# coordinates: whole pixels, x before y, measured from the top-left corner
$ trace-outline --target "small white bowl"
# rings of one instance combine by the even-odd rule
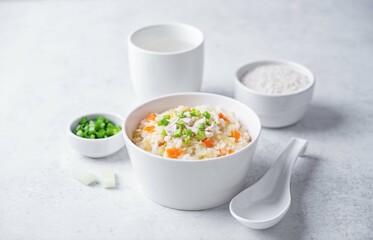
[[[184,210],[198,210],[216,207],[229,201],[246,186],[248,172],[255,150],[261,129],[259,117],[249,108],[243,104],[231,98],[219,95],[206,93],[179,93],[156,98],[144,103],[133,110],[128,114],[123,126],[123,132],[131,162],[137,178],[144,193],[155,202],[167,207]],[[148,114],[152,112],[160,113],[167,110],[183,105],[191,107],[202,104],[218,106],[229,111],[234,112],[239,121],[247,128],[252,138],[252,142],[238,151],[234,153],[221,157],[202,160],[176,160],[167,158],[150,153],[140,148],[131,141],[132,135],[137,128],[141,120],[145,119]]]
[[[243,66],[237,71],[235,79],[235,98],[239,101],[245,104],[254,110],[259,115],[263,127],[274,128],[286,127],[295,123],[301,119],[307,110],[309,103],[311,102],[315,83],[315,78],[312,72],[304,66],[293,62],[285,61],[261,61],[257,62],[253,62]],[[305,88],[293,93],[281,94],[266,94],[257,92],[245,86],[242,82],[243,76],[248,72],[259,66],[269,65],[272,64],[277,64],[291,66],[307,76],[311,83]]]
[[[97,139],[89,139],[80,137],[74,134],[73,132],[79,123],[80,120],[85,116],[87,116],[88,120],[95,119],[99,116],[103,116],[114,123],[116,125],[122,126],[123,122],[123,118],[115,114],[109,113],[95,113],[83,115],[77,118],[68,126],[67,130],[67,134],[69,142],[72,148],[83,155],[93,158],[99,158],[106,157],[113,154],[121,149],[125,144],[122,132],[123,130],[114,135],[107,138]]]

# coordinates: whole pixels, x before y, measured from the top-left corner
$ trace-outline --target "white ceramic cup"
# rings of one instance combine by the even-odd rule
[[[202,32],[198,29],[189,25],[179,23],[161,24],[148,26],[135,31],[129,36],[128,43],[129,64],[132,83],[138,100],[144,100],[165,94],[172,93],[190,91],[199,91],[201,86],[203,75],[204,37]]]

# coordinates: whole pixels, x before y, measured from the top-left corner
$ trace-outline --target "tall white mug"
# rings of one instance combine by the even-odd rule
[[[132,82],[136,95],[139,100],[144,100],[165,94],[180,92],[199,91],[202,83],[203,74],[204,44],[204,37],[202,32],[198,29],[190,25],[178,23],[171,23],[169,24],[161,24],[148,26],[137,30],[130,35],[128,41],[128,47],[130,74]]]

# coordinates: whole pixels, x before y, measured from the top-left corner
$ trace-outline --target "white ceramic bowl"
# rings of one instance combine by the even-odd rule
[[[177,94],[168,95],[151,100],[139,106],[129,113],[123,126],[124,132],[123,132],[127,147],[128,152],[138,181],[144,194],[157,203],[170,208],[185,210],[198,210],[216,207],[229,201],[244,188],[247,182],[247,176],[250,165],[257,143],[261,130],[261,124],[259,118],[256,113],[246,106],[233,99],[219,95],[204,93],[181,93]],[[252,142],[239,151],[229,155],[217,158],[202,160],[175,160],[155,155],[145,151],[134,144],[131,140],[132,134],[138,126],[141,120],[145,119],[148,114],[152,112],[159,113],[182,105],[191,106],[202,105],[200,104],[214,105],[235,113],[237,117],[248,130],[252,138]]]
[[[84,116],[87,116],[88,120],[94,119],[99,116],[103,116],[114,123],[116,125],[122,126],[123,122],[123,118],[115,114],[107,113],[95,113],[83,115],[77,118],[73,121],[69,125],[67,129],[67,134],[69,142],[72,148],[82,154],[88,157],[95,158],[100,158],[108,156],[113,154],[121,149],[125,144],[122,132],[123,130],[116,134],[112,136],[107,138],[97,139],[88,139],[77,136],[73,133],[79,122]]]
[[[258,62],[254,62],[243,66],[237,71],[235,81],[235,98],[239,101],[245,104],[254,110],[260,117],[263,127],[276,128],[288,126],[294,124],[302,118],[307,110],[308,106],[312,99],[313,91],[315,83],[315,78],[312,72],[305,67],[299,64],[287,61],[260,61]],[[241,80],[246,73],[252,70],[256,67],[270,64],[279,64],[291,66],[307,76],[310,80],[310,84],[306,88],[293,93],[277,95],[260,93],[250,89],[243,84]]]

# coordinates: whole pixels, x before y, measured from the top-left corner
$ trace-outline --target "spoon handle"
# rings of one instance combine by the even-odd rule
[[[286,178],[287,182],[290,182],[291,177],[291,173],[296,161],[299,156],[304,155],[305,151],[307,147],[307,140],[298,138],[292,138],[285,150],[282,152],[278,159],[274,164],[278,168],[282,169],[282,174],[287,177]]]

